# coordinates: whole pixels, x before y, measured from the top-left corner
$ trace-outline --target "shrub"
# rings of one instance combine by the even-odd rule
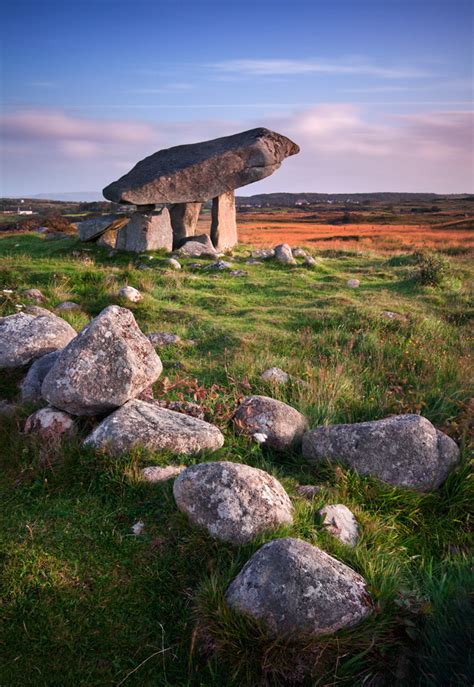
[[[440,285],[449,272],[449,263],[447,259],[440,255],[421,252],[415,254],[417,262],[415,269],[415,278],[420,284],[424,285],[435,286]]]

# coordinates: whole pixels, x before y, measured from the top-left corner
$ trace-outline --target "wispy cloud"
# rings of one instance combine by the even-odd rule
[[[413,68],[401,67],[390,67],[375,65],[366,60],[356,59],[336,60],[312,59],[236,59],[213,63],[210,66],[219,73],[239,74],[253,76],[288,76],[314,74],[351,75],[363,75],[386,78],[417,78],[429,76],[427,71]]]
[[[184,93],[190,91],[194,88],[194,85],[190,83],[186,83],[176,82],[177,83],[172,83],[159,87],[153,87],[135,88],[128,91],[129,93],[146,95],[163,94],[180,93]]]

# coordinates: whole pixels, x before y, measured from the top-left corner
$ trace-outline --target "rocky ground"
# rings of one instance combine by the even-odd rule
[[[39,235],[12,235],[1,238],[0,398],[0,482],[1,624],[0,684],[256,685],[273,684],[457,685],[470,683],[465,639],[470,620],[468,602],[469,506],[472,501],[468,460],[473,388],[468,343],[471,274],[462,258],[444,262],[435,286],[420,283],[421,258],[411,253],[378,254],[300,249],[252,250],[242,247],[223,257],[181,253],[172,259],[161,253],[129,255],[69,238],[46,241]]]

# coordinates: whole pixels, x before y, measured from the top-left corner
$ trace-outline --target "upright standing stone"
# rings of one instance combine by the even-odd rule
[[[218,251],[224,251],[232,248],[237,242],[237,232],[235,208],[235,198],[233,190],[220,195],[213,199],[212,208],[211,239],[214,246]]]
[[[202,204],[203,203],[178,203],[171,205],[169,209],[173,234],[173,248],[178,248],[182,239],[195,235],[196,228]]]
[[[173,234],[171,226],[170,215],[168,209],[164,208],[160,213],[153,213],[145,214],[141,212],[137,212],[132,215],[129,222],[118,233],[115,247],[119,250],[138,252],[150,250],[166,249],[167,251],[171,251],[173,246]]]

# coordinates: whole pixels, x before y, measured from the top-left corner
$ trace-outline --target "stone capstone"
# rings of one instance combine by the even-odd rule
[[[104,197],[114,202],[132,204],[204,202],[220,195],[269,176],[279,167],[284,159],[299,152],[299,147],[286,137],[264,128],[257,128],[237,134],[199,143],[178,146],[159,151],[141,161],[127,174],[103,189]]]
[[[316,636],[333,633],[357,625],[370,614],[372,606],[364,578],[349,567],[318,548],[300,539],[286,538],[274,540],[266,544],[255,553],[228,587],[224,597],[231,608],[264,623],[272,634],[281,636],[302,635]]]
[[[246,544],[263,532],[276,527],[293,522],[293,508],[290,500],[283,487],[274,477],[263,471],[246,465],[224,461],[196,465],[185,469],[175,481],[173,491],[178,508],[188,516],[192,523],[206,528],[212,537],[237,545]]]
[[[114,455],[129,451],[137,447],[142,447],[155,451],[169,451],[175,454],[195,455],[207,450],[212,451],[222,447],[225,439],[218,428],[206,422],[182,413],[163,408],[157,404],[134,399],[129,401],[102,421],[86,439],[84,443],[98,449],[106,450]]]
[[[240,432],[251,436],[257,433],[267,436],[263,445],[279,450],[298,447],[301,443],[303,435],[308,426],[306,418],[298,411],[285,403],[269,397],[256,395],[245,398],[234,414],[233,419],[235,425]]]
[[[139,394],[157,380],[162,371],[162,364],[152,345],[139,328],[131,311],[114,305],[106,308],[82,330],[78,336],[62,352],[44,379],[42,386],[42,395],[51,405],[76,415],[94,415],[109,412]]]
[[[444,481],[452,467],[459,461],[459,450],[456,444],[451,438],[437,430],[426,418],[418,415],[406,414],[375,421],[319,427],[305,433],[303,440],[303,455],[311,463],[318,463],[328,460],[340,461],[364,476],[369,475],[389,484],[425,491],[437,487]]]
[[[20,367],[28,364],[34,360],[55,350],[62,349],[76,336],[76,332],[66,321],[46,310],[38,307],[38,314],[28,314],[21,312],[0,319],[0,368]]]

